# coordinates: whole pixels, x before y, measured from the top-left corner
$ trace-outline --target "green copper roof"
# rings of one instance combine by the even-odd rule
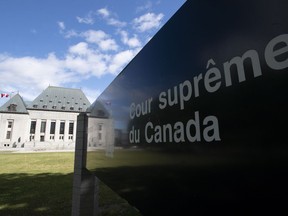
[[[3,105],[0,108],[0,112],[11,113],[23,113],[28,114],[25,103],[24,102],[22,98],[19,94],[17,94],[15,95]]]
[[[81,112],[85,112],[87,108],[91,105],[89,101],[82,91],[81,89],[75,89],[59,87],[50,86],[44,90],[38,97],[27,106],[27,109],[46,110],[62,111]]]

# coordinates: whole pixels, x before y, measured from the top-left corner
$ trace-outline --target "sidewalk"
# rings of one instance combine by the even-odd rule
[[[1,153],[1,152],[12,153],[39,153],[48,152],[46,153],[51,152],[75,152],[75,149],[70,149],[58,150],[54,150],[38,149],[26,149],[20,148],[22,149],[18,148],[12,148],[8,149],[0,149],[0,155]]]

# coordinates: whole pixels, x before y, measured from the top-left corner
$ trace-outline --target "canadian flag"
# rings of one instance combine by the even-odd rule
[[[1,93],[1,98],[6,97],[6,98],[9,97],[9,94],[5,93]]]

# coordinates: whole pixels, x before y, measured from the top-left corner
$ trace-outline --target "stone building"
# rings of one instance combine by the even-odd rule
[[[89,101],[81,89],[75,89],[49,86],[37,97],[33,101],[28,103],[23,101],[22,97],[18,94],[14,95],[10,100],[0,107],[0,149],[7,148],[5,149],[13,148],[36,149],[46,150],[53,149],[74,149],[75,145],[76,135],[77,116],[82,112],[86,112],[88,107],[91,105]]]
[[[115,146],[115,139],[116,141],[115,133],[114,122],[108,107],[104,104],[102,102],[96,101],[87,109],[88,116],[87,137],[87,143],[88,151],[93,151],[99,149],[105,149],[107,157],[108,156],[113,156],[113,154]]]

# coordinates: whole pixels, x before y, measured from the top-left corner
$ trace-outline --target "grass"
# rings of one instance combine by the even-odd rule
[[[70,152],[52,153],[12,153],[2,152],[0,155],[0,215],[10,216],[31,216],[35,215],[60,216],[71,215],[72,192],[74,157],[74,153]],[[124,200],[118,196],[109,188],[100,181],[100,193],[99,204],[101,216],[118,215],[141,215],[133,208]]]

